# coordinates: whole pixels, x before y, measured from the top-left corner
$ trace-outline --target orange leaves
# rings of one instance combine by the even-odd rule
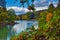
[[[23,38],[21,34],[20,35],[20,40],[23,40]]]
[[[47,22],[50,21],[53,15],[52,13],[48,13],[46,17],[46,20]]]

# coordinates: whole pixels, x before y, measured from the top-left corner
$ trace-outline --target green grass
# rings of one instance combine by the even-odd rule
[[[1,28],[0,29],[0,39],[5,39],[7,36],[8,31],[7,27],[3,27]]]

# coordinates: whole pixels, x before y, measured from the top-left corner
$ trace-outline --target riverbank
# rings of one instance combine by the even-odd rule
[[[9,22],[7,22],[1,21],[0,23],[0,27],[4,27],[5,26],[10,25],[19,24],[13,21]]]

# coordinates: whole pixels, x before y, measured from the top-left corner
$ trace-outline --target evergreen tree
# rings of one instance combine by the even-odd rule
[[[54,7],[52,3],[51,3],[48,8],[48,12],[53,12],[55,8]]]

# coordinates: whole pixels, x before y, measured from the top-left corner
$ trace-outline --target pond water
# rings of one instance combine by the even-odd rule
[[[23,31],[25,31],[26,28],[31,28],[34,24],[34,28],[37,29],[38,27],[38,22],[34,20],[32,21],[33,20],[28,21],[24,20],[20,20],[18,21],[14,21],[18,23],[19,24],[15,24],[9,32],[7,38],[7,40],[10,40],[11,34],[15,34],[16,35]]]

